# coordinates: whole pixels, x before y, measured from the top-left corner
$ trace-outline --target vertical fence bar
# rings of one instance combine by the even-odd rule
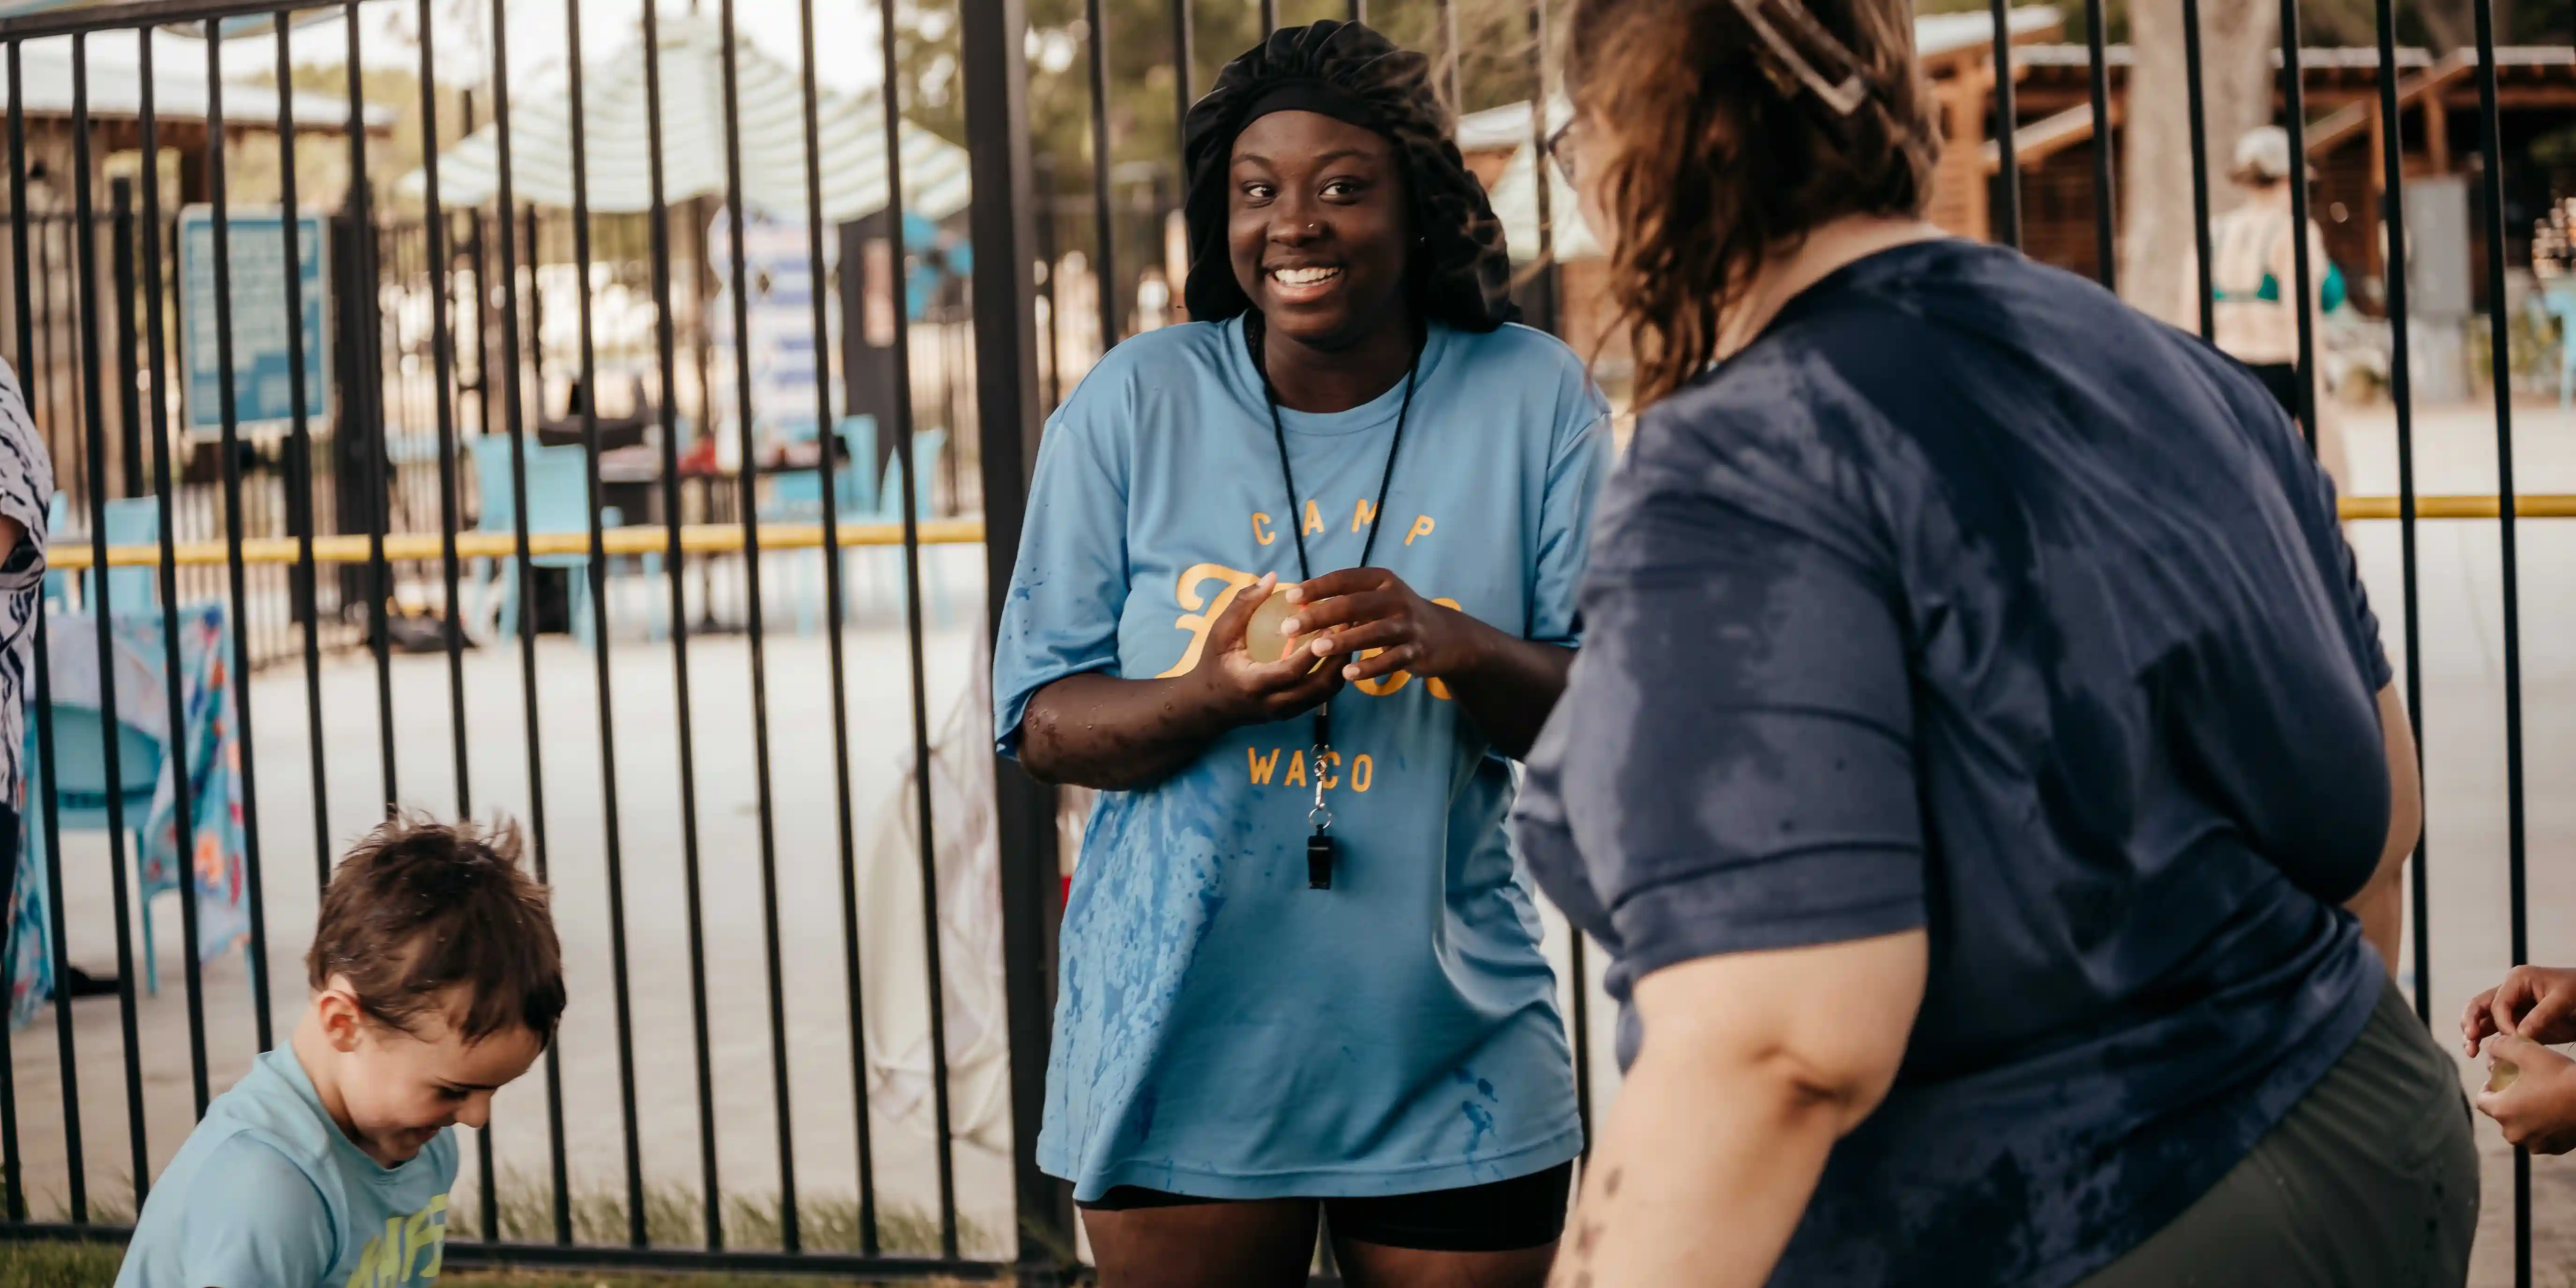
[[[192,805],[185,702],[176,561],[175,484],[170,466],[163,381],[163,310],[160,297],[162,258],[159,244],[158,133],[153,27],[138,30],[138,124],[143,156],[154,161],[154,172],[147,177],[141,228],[151,289],[146,306],[153,415],[153,489],[158,517],[160,557],[159,580],[169,743],[173,764],[175,851],[183,878],[182,916],[187,1014],[195,1115],[202,1119],[209,1101],[200,962],[201,924],[194,887],[195,817]],[[126,345],[125,402],[132,407],[137,386],[130,345]]]
[[[2392,0],[2375,0],[2384,195],[2380,213],[2387,236],[2387,307],[2392,339],[2391,394],[2394,405],[2397,444],[2402,557],[2406,708],[2415,743],[2420,781],[2423,755],[2417,503],[2414,471],[2407,262],[2403,204],[2403,140]],[[2431,1023],[2428,859],[2424,829],[2419,829],[2410,875],[2414,1000],[2419,1022]]]
[[[1093,161],[1093,211],[1095,222],[1095,278],[1101,355],[1105,355],[1121,339],[1115,285],[1115,231],[1112,184],[1112,143],[1108,102],[1106,8],[1101,0],[1085,0],[1088,29],[1088,63]],[[1184,284],[1174,283],[1174,298],[1181,298]]]
[[[2508,871],[2511,964],[2528,962],[2527,845],[2519,609],[2517,509],[2513,445],[2509,327],[2506,305],[2505,229],[2495,32],[2491,0],[2472,0],[2478,59],[2479,128],[2482,163],[2480,229],[2486,239],[2487,295],[2498,475],[2508,827]],[[2530,1154],[2518,1148],[2513,1156],[2514,1270],[2516,1288],[2528,1288],[2532,1280]],[[2301,281],[2302,318],[2306,317],[2307,287]],[[2293,163],[2303,160],[2293,135]],[[2307,340],[2303,322],[2302,338],[2303,374]]]
[[[370,600],[366,619],[376,668],[383,813],[390,818],[399,798],[387,603],[392,592],[391,571],[384,553],[391,501],[386,479],[386,420],[382,405],[382,365],[375,352],[382,338],[373,293],[378,287],[376,230],[366,153],[359,0],[349,0],[344,9],[349,115],[354,125],[348,132],[351,154],[351,190],[356,243],[351,252],[355,280],[367,294],[360,307],[368,325],[352,328],[352,337],[364,343],[367,352],[352,356],[350,368],[364,377],[361,399],[365,430],[373,431],[367,449]],[[343,420],[342,434],[352,430]]]
[[[598,395],[590,272],[592,262],[581,10],[579,0],[566,0],[573,198],[572,225],[577,275],[578,373],[589,535],[589,558],[584,572],[590,589],[593,652],[598,706],[603,802],[603,831],[611,951],[612,985],[623,1129],[622,1137],[630,1244],[644,1247],[648,1237],[634,1072],[633,1033],[615,733],[610,668],[607,562],[603,531],[597,407]],[[747,348],[744,332],[737,332],[737,348]]]
[[[1543,318],[1550,330],[1562,333],[1565,323],[1560,306],[1559,275],[1553,256],[1553,171],[1546,154],[1551,99],[1546,66],[1548,38],[1546,0],[1530,0],[1528,19],[1531,40],[1530,61],[1533,82],[1530,149],[1533,162],[1533,190],[1538,239],[1536,282],[1545,301]],[[1573,982],[1570,1034],[1575,1066],[1578,1115],[1583,1127],[1587,1162],[1593,1122],[1587,954],[1583,933],[1569,926],[1569,967]]]
[[[146,490],[141,439],[140,409],[133,394],[139,372],[133,304],[137,287],[137,265],[135,259],[135,216],[132,181],[120,178],[109,181],[113,309],[118,380],[119,454],[122,495],[128,498],[141,496]]]
[[[1265,40],[1279,28],[1278,0],[1259,0],[1263,36]]]
[[[248,913],[254,1025],[258,1049],[266,1051],[274,1045],[268,981],[265,916],[257,804],[245,562],[242,547],[244,529],[233,334],[220,40],[207,40],[208,166],[222,463],[232,657],[229,673],[234,687],[237,756],[242,785],[240,800],[244,842],[243,866]],[[182,888],[193,901],[192,878]],[[103,545],[98,566],[104,567]]]
[[[1176,158],[1180,167],[1186,166],[1187,117],[1194,100],[1192,86],[1194,51],[1192,0],[1170,0],[1170,9],[1174,56]]]
[[[39,808],[44,825],[45,847],[44,861],[49,893],[49,926],[53,974],[53,1008],[55,1012],[70,1221],[79,1226],[89,1222],[78,1072],[65,913],[59,892],[63,890],[58,803],[54,762],[55,744],[50,685],[50,641],[45,612],[36,614],[35,721],[37,733]],[[23,178],[23,166],[17,166],[12,180]],[[22,291],[20,302],[23,315],[26,298]],[[11,45],[13,64],[18,46]]]
[[[1539,245],[1529,281],[1537,303],[1538,325],[1552,332],[1562,331],[1563,322],[1559,316],[1556,267],[1553,260],[1552,173],[1545,153],[1548,132],[1548,91],[1545,61],[1547,37],[1545,0],[1528,0],[1527,19],[1529,38],[1528,63],[1532,86],[1530,105],[1530,149],[1533,161],[1533,199]]]
[[[1437,0],[1439,20],[1443,34],[1443,46],[1447,61],[1446,86],[1452,117],[1463,114],[1463,50],[1458,25],[1458,10],[1461,0]]]
[[[292,425],[289,444],[291,511],[299,515],[295,597],[302,620],[302,655],[307,716],[308,764],[313,806],[317,890],[327,886],[332,866],[327,764],[320,673],[319,572],[314,543],[319,518],[314,499],[314,446],[310,422],[312,410],[301,321],[303,317],[300,223],[292,88],[282,88],[279,98],[281,199],[287,272]],[[292,87],[290,25],[282,15],[276,27],[276,84]],[[354,106],[343,127],[353,133],[365,130],[364,114]],[[350,418],[344,413],[340,423],[344,431]],[[144,155],[157,155],[149,143]]]
[[[43,822],[56,1029],[70,1220],[76,1225],[88,1223],[85,1156],[81,1118],[75,1030],[69,996],[70,976],[64,911],[50,679],[50,644],[45,612],[35,614],[35,700],[33,712],[38,754],[36,805]],[[34,353],[38,335],[33,309],[29,240],[37,232],[27,210],[27,158],[21,42],[7,43],[10,219],[12,226],[12,275],[16,332],[22,362]]]
[[[87,80],[87,34],[72,35],[72,108],[75,271],[82,423],[88,459],[103,462],[106,452],[101,364],[95,341],[98,331],[97,270],[92,196],[87,178],[93,171]],[[119,969],[119,993],[134,1205],[140,1211],[149,1189],[149,1154],[146,1145],[144,1099],[128,901],[126,826],[122,794],[112,789],[104,793],[110,843]],[[94,621],[99,683],[99,721],[105,783],[122,783],[113,624],[107,575],[106,488],[94,477],[87,489],[92,560],[84,606]]]
[[[463,638],[457,607],[460,597],[461,565],[456,542],[460,504],[453,397],[454,357],[449,327],[451,263],[447,243],[447,216],[440,196],[438,156],[441,146],[434,51],[434,0],[418,0],[418,64],[423,147],[423,256],[429,311],[432,373],[431,398],[436,447],[442,593],[442,637],[448,672],[452,766],[459,818],[473,816],[462,650]]]
[[[2280,0],[2281,20],[2282,91],[2285,99],[2284,116],[2291,164],[2292,238],[2296,306],[2293,312],[2297,334],[2297,417],[2312,453],[2317,447],[2318,429],[2314,390],[2316,379],[2312,309],[2316,299],[2310,251],[2310,178],[2304,138],[2304,81],[2301,59],[2299,0]]]
[[[785,1251],[801,1250],[796,1188],[778,911],[774,801],[769,756],[766,667],[757,511],[758,461],[748,329],[748,294],[735,0],[721,0],[720,18],[727,208],[738,430],[741,452],[739,500],[744,549],[760,861],[763,898],[763,940],[781,1186],[780,1232]],[[887,154],[890,207],[900,247],[901,206],[890,198],[899,191],[900,147],[890,138]],[[890,113],[898,91],[891,76],[884,86]],[[897,334],[905,328],[904,308],[897,307]],[[909,453],[908,436],[898,440],[898,450]],[[904,473],[908,499],[912,473]]]
[[[1051,159],[1040,158],[1036,163],[1037,182],[1042,204],[1037,226],[1038,243],[1036,250],[1042,270],[1039,296],[1046,310],[1046,325],[1042,345],[1046,356],[1044,405],[1051,409],[1061,403],[1062,371],[1060,265],[1058,246],[1060,208],[1055,168]]]
[[[418,56],[423,165],[423,251],[431,333],[433,423],[436,440],[442,598],[441,633],[448,676],[452,768],[459,819],[471,819],[473,812],[461,613],[461,565],[456,539],[461,521],[459,447],[452,388],[456,363],[449,321],[453,262],[447,243],[448,221],[440,190],[438,155],[442,147],[437,102],[433,0],[418,0]],[[478,1133],[478,1190],[485,1218],[479,1232],[487,1243],[498,1239],[496,1162],[494,1157],[495,1119],[489,1116]],[[519,586],[525,609],[527,585]]]
[[[2116,237],[2117,207],[2114,182],[2114,125],[2110,116],[2107,63],[2104,0],[2085,0],[2087,18],[2088,84],[2093,123],[2091,151],[2096,217],[2094,221],[2098,264],[2097,279],[2106,290],[2116,291],[2117,241]]]
[[[723,1246],[706,974],[699,837],[685,590],[686,559],[683,543],[670,226],[662,145],[663,128],[657,3],[642,5],[650,197],[650,238],[661,439],[665,543],[677,717],[676,726],[695,1085],[697,1096],[702,1216],[706,1245],[712,1250]],[[700,433],[713,433],[711,412],[702,378]],[[693,278],[704,271],[703,254],[692,266]],[[900,249],[894,259],[900,284]],[[493,0],[497,20],[503,0]]]
[[[498,241],[501,333],[502,419],[508,436],[517,627],[530,797],[530,824],[535,871],[540,881],[550,881],[550,848],[545,800],[533,597],[535,581],[530,542],[523,388],[521,384],[517,247],[507,31],[503,0],[492,0],[491,25],[494,128],[498,166],[494,228]],[[558,1245],[570,1245],[573,1235],[558,1045],[551,1043],[545,1057],[548,1142],[554,1237]],[[488,1137],[483,1148],[483,1230],[487,1240],[499,1238],[496,1187]],[[492,373],[488,366],[480,374],[488,406]],[[493,351],[483,348],[487,365]]]
[[[831,411],[831,355],[823,206],[821,146],[813,0],[800,0],[801,88],[809,273],[816,368],[817,482],[821,498],[827,646],[836,792],[838,859],[842,890],[844,975],[849,1009],[862,1251],[873,1256],[878,1244],[872,1132],[866,1077],[855,827],[851,796],[851,759],[844,636],[845,593],[839,525],[840,471],[873,468],[873,460],[840,465],[838,448],[843,444]],[[900,236],[902,214],[890,204],[890,221]],[[888,152],[889,175],[901,164],[899,154]],[[903,290],[898,257],[896,291]],[[897,326],[903,326],[901,302],[897,303]]]
[[[972,206],[974,376],[985,534],[987,641],[1010,583],[1041,423],[1034,399],[1034,329],[1027,249],[1032,241],[1029,204],[1021,198],[1031,187],[1022,0],[961,0],[961,54],[973,187],[980,197]],[[1037,1167],[1034,1128],[1042,1120],[1054,989],[1055,937],[1060,908],[1054,794],[1005,757],[992,760],[1014,1140],[1013,1172],[1020,1262],[1033,1278],[1072,1263],[1075,1239],[1069,1188]],[[953,1218],[936,911],[925,897],[936,1110],[940,1126],[944,1217]],[[926,743],[918,629],[920,599],[916,553],[908,567],[914,636],[913,671],[916,746]],[[925,896],[935,892],[927,779],[918,799]],[[916,547],[907,462],[907,548]],[[953,1223],[945,1246],[954,1256]]]
[[[2197,313],[2201,338],[2210,340],[2215,334],[2215,293],[2212,286],[2211,192],[2210,188],[2200,0],[2181,0],[2184,31],[2197,280]]]
[[[1993,31],[1994,99],[1995,127],[1999,151],[2001,188],[2000,199],[1991,221],[1995,242],[2018,249],[2022,242],[2020,181],[2018,171],[2014,74],[2012,64],[2012,35],[2009,16],[2010,0],[1989,0]]]

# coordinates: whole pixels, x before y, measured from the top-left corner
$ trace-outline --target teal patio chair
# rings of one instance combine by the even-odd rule
[[[173,889],[185,898],[194,896],[188,873],[193,857],[183,844],[179,857],[183,877],[178,885],[155,888],[143,880],[144,837],[141,830],[151,809],[167,750],[159,740],[121,720],[115,725],[117,774],[112,784],[107,773],[107,746],[99,707],[56,703],[50,707],[55,755],[53,771],[57,826],[63,832],[108,830],[111,798],[120,806],[135,862],[147,994],[157,996],[158,982],[153,906],[155,895]],[[32,715],[27,724],[24,762],[30,790],[42,788],[36,725]],[[27,843],[40,853],[47,836],[41,802],[30,802],[26,821]]]
[[[528,529],[531,536],[589,532],[587,458],[580,446],[547,447],[530,442],[526,447],[526,485],[529,504]],[[516,531],[516,498],[512,483],[511,447],[507,435],[496,433],[469,439],[480,493],[477,532],[514,535]],[[531,566],[567,570],[567,600],[574,636],[587,647],[597,630],[597,607],[593,602],[587,573],[590,556],[585,552],[531,555]],[[498,583],[500,599],[494,637],[505,640],[517,635],[521,602],[515,554],[487,561],[499,567],[478,581]],[[601,517],[604,528],[622,527],[623,515],[616,507],[604,507]],[[662,555],[649,552],[641,557],[647,576],[660,571]],[[652,638],[661,639],[664,627],[658,599],[650,621]]]

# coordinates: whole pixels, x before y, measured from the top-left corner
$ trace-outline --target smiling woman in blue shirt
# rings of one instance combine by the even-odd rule
[[[1531,758],[1518,835],[1539,883],[1611,952],[1628,1076],[1601,1130],[1559,1276],[1568,1285],[2129,1288],[2182,1284],[2429,1288],[2462,1283],[2477,1210],[2478,1166],[2456,1073],[2393,985],[2399,873],[2419,827],[2412,745],[2328,483],[2279,405],[2241,364],[2077,278],[1920,223],[1940,136],[1900,0],[1576,0],[1567,63],[1576,123],[1559,145],[1637,331],[1641,412],[1629,452],[1607,487],[1581,593],[1586,647]]]
[[[1422,58],[1355,24],[1323,22],[1279,33],[1230,65],[1188,120],[1191,324],[1142,335],[1115,348],[1048,423],[995,659],[996,737],[1038,777],[1099,788],[1067,905],[1040,1163],[1073,1183],[1105,1287],[1303,1285],[1321,1213],[1347,1270],[1368,1284],[1539,1284],[1561,1226],[1580,1137],[1570,1056],[1533,904],[1503,833],[1513,769],[1561,692],[1576,633],[1572,597],[1607,432],[1605,403],[1562,343],[1510,322],[1502,231],[1452,143]]]

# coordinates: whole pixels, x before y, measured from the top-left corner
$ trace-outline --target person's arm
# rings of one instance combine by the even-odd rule
[[[1715,1288],[1754,1288],[1766,1282],[1808,1204],[1832,1146],[1873,1112],[1895,1078],[1925,987],[1928,939],[1915,930],[1860,941],[1704,958],[1654,972],[1637,982],[1634,1000],[1646,1035],[1602,1128],[1552,1283],[1562,1288],[1588,1284],[1692,1284]]]
[[[1460,610],[1423,598],[1391,571],[1372,567],[1340,570],[1284,590],[1299,611],[1281,624],[1283,634],[1316,634],[1302,654],[1311,659],[1345,658],[1339,678],[1353,682],[1371,680],[1402,670],[1443,682],[1497,749],[1516,759],[1526,754],[1564,689],[1573,653],[1564,647],[1521,639],[1478,620]]]
[[[2392,684],[2381,687],[2377,695],[2391,794],[2387,834],[2376,870],[2360,892],[2345,905],[2361,919],[2364,937],[2378,951],[2392,973],[2397,969],[2403,918],[2404,870],[2422,832],[2422,794],[2414,740],[2403,700]]]
[[[1205,651],[1192,671],[1176,677],[1130,681],[1093,671],[1064,677],[1042,687],[1029,701],[1018,732],[1021,763],[1039,780],[1109,790],[1129,790],[1152,785],[1195,760],[1219,734],[1237,727],[1285,719],[1313,708],[1340,686],[1341,676],[1299,651],[1268,664],[1251,660],[1244,638],[1252,612],[1274,591],[1276,578],[1267,576],[1239,594],[1212,627]]]
[[[14,373],[5,362],[0,362],[0,594],[31,589],[40,584],[46,571],[45,550],[47,505],[53,489],[52,469],[41,435],[32,422]]]

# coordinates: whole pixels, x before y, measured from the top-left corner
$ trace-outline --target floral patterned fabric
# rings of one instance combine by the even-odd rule
[[[180,756],[164,759],[150,810],[138,829],[146,842],[138,864],[146,897],[181,888],[186,873],[199,909],[199,960],[209,962],[246,940],[248,915],[238,733],[231,681],[227,612],[220,600],[187,605],[177,612],[182,674],[179,678],[187,736],[176,741]],[[20,855],[10,937],[11,1024],[24,1025],[51,992],[50,900],[37,816],[40,804],[33,785],[22,793]],[[167,657],[162,614],[144,613],[113,617],[111,659],[118,720],[170,747]],[[55,612],[47,621],[50,694],[57,705],[98,706],[101,696],[94,620],[83,612]],[[187,769],[188,845],[181,846],[179,827],[180,763]],[[28,783],[41,785],[30,719]],[[181,924],[163,919],[159,933],[176,933]]]

